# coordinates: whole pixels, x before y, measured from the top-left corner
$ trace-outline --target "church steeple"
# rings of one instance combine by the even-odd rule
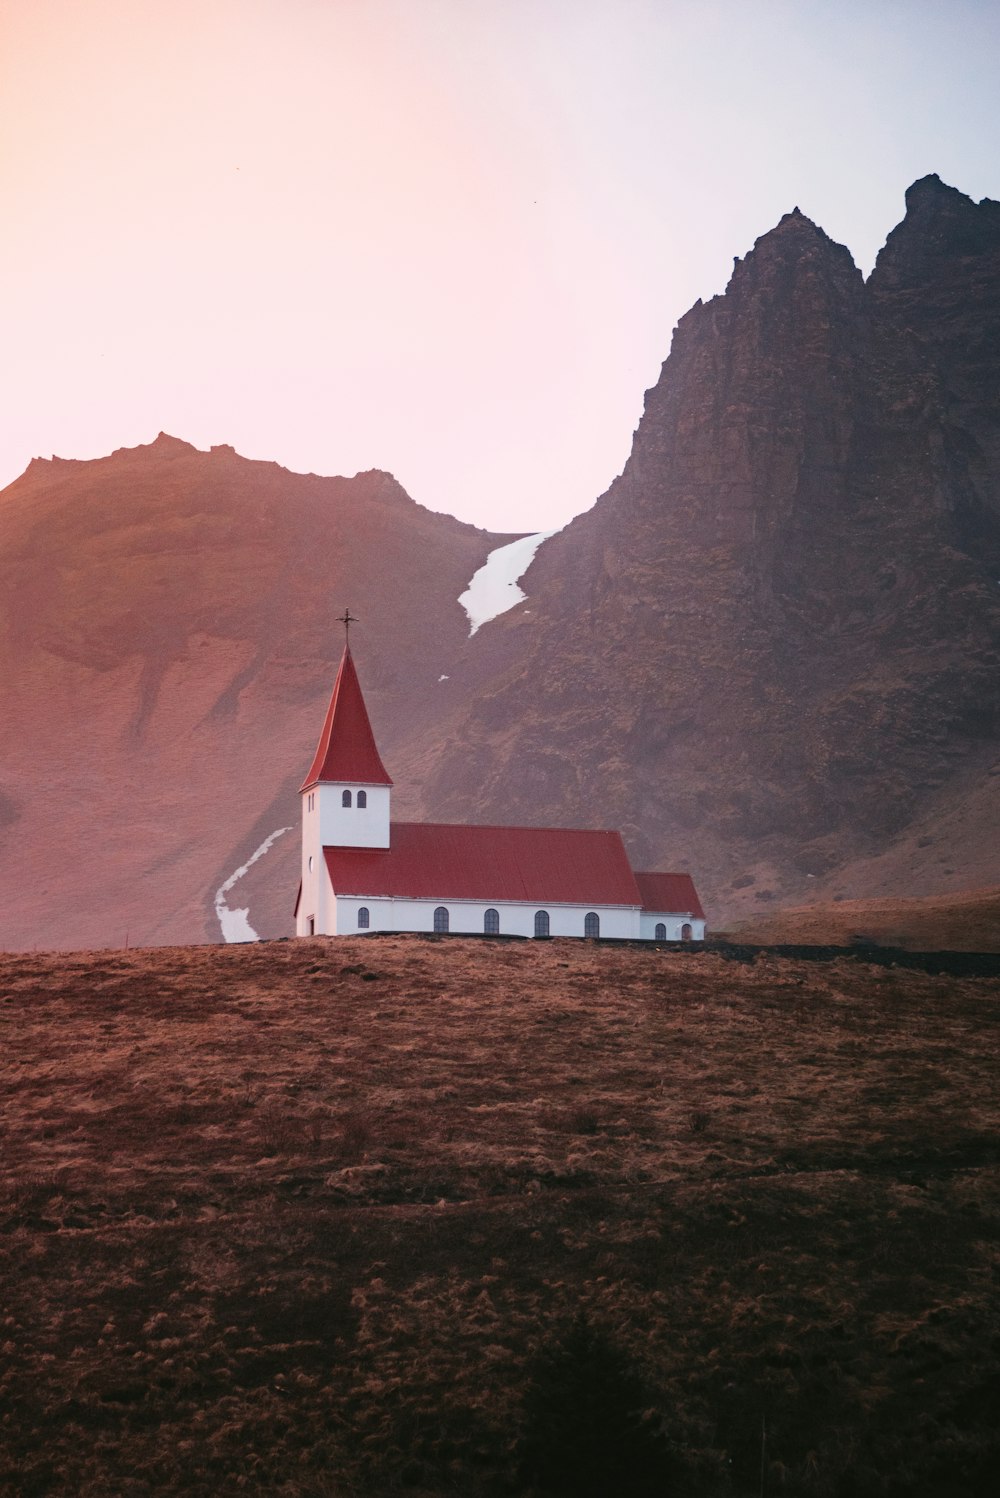
[[[336,848],[389,849],[391,834],[391,782],[379,755],[349,645],[345,640],[345,646],[317,748],[300,791],[302,807],[302,882],[296,919],[298,935],[322,934],[336,929],[336,899],[326,868],[325,850]],[[345,631],[351,621],[349,613],[344,617]]]
[[[306,792],[320,782],[388,787],[392,784],[379,755],[349,645],[346,643],[317,748],[311,765],[300,790]]]

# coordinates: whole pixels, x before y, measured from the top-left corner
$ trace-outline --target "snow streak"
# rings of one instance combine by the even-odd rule
[[[249,868],[267,852],[278,837],[291,830],[291,827],[283,827],[271,833],[252,855],[246,863],[235,871],[216,891],[214,904],[224,940],[228,943],[236,943],[260,940],[248,921],[249,908],[229,909],[225,897],[234,884],[248,872]]]
[[[551,531],[529,535],[490,551],[485,563],[473,576],[466,591],[458,599],[470,621],[470,638],[485,623],[507,611],[525,599],[526,595],[518,586],[518,581],[527,570],[541,543],[557,532]]]

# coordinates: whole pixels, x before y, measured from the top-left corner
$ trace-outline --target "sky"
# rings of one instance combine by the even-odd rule
[[[903,217],[905,188],[930,171],[977,199],[1000,196],[1000,5],[994,0],[0,0],[0,352],[0,486],[12,481],[35,455],[92,458],[169,433],[202,448],[221,443],[300,472],[339,474],[387,468],[421,504],[499,532],[551,530],[590,506],[625,464],[646,388],[656,382],[676,321],[695,301],[724,291],[734,259],[796,204],[850,251],[867,274],[889,230]]]

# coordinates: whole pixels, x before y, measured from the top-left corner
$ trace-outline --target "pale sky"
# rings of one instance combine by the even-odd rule
[[[655,382],[677,320],[695,300],[722,292],[737,257],[796,204],[849,249],[867,274],[887,233],[903,216],[905,187],[931,170],[974,198],[1000,198],[1000,11],[998,0],[0,0],[0,347],[3,356],[0,485],[12,481],[34,455],[88,458],[151,440],[161,428],[200,447],[226,442],[245,455],[324,475],[388,468],[420,503],[496,530],[550,530],[591,505],[625,463],[646,387]]]

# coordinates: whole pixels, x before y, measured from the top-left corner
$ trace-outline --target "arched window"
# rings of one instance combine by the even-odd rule
[[[686,923],[682,925],[681,932],[681,940],[686,941],[690,941],[692,938],[692,927],[690,923]]]
[[[600,921],[597,912],[590,912],[585,916],[584,927],[584,936],[590,938],[597,938],[600,934]]]
[[[356,804],[359,809],[365,809],[367,806],[367,795],[365,790],[359,790],[357,794],[357,799]]]
[[[350,789],[344,789],[342,793],[342,806],[346,808],[352,806],[352,795]]]
[[[357,921],[358,928],[365,929],[369,928],[370,924],[370,913],[368,907],[362,907],[358,908]]]
[[[656,924],[655,931],[655,940],[666,940],[667,933],[665,923],[660,922]]]
[[[489,907],[484,914],[484,934],[489,935],[495,935],[500,933],[500,922],[498,910]]]
[[[437,933],[447,933],[449,930],[449,913],[446,907],[440,906],[435,909],[433,916],[433,930]]]
[[[550,924],[549,913],[543,909],[535,912],[534,921],[534,935],[536,938],[541,937],[548,937],[550,933]]]

